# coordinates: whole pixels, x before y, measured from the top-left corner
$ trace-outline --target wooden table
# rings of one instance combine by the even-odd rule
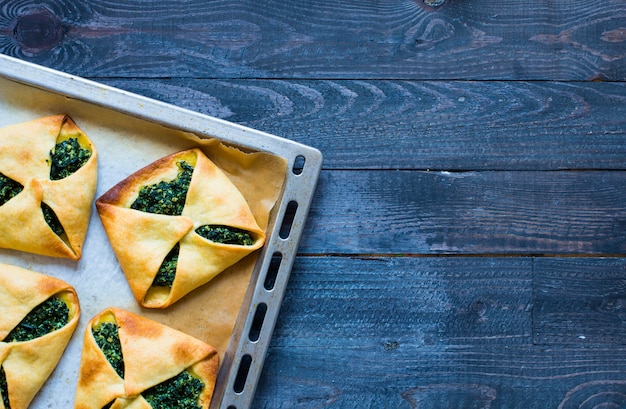
[[[415,0],[363,1],[214,1],[48,0],[36,3],[2,0],[0,11],[0,52],[311,145],[324,152],[324,168],[255,399],[254,408],[626,408],[626,83],[626,1],[573,1],[447,0],[440,8]]]

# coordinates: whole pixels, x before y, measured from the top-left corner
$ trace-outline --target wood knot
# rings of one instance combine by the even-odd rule
[[[444,5],[444,4],[446,0],[414,0],[418,5],[426,10],[431,11],[437,10],[439,8]]]
[[[44,9],[37,9],[25,14],[18,16],[15,22],[13,30],[13,36],[21,47],[25,50],[33,53],[51,49],[63,39],[63,30],[61,22],[58,17],[53,14],[49,11]]]
[[[400,345],[398,341],[387,341],[384,343],[384,347],[385,351],[389,351],[397,349]]]

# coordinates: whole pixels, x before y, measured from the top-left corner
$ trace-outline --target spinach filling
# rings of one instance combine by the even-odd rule
[[[46,204],[42,202],[41,207],[43,213],[44,219],[49,226],[53,231],[56,234],[60,237],[64,234],[64,230],[58,218],[52,209]]]
[[[51,180],[60,180],[72,174],[82,167],[88,160],[91,156],[91,151],[87,149],[82,148],[76,138],[70,138],[68,139],[56,144],[54,148],[50,153],[51,157],[51,167],[50,176]]]
[[[177,176],[174,180],[168,181],[162,181],[156,184],[142,186],[136,199],[129,208],[150,213],[175,216],[182,214],[194,167],[185,161],[178,161],[177,165],[179,169]],[[175,277],[176,270],[180,246],[177,243],[165,258],[156,275],[152,285],[162,287],[171,287]]]
[[[162,181],[156,184],[143,186],[140,190],[137,199],[131,204],[130,208],[150,213],[176,216],[181,214],[186,201],[186,197],[193,171],[193,166],[184,161],[179,161],[177,164],[179,168],[178,176],[173,181]]]
[[[17,182],[11,179],[0,173],[0,206],[4,204],[9,200],[18,194],[23,190],[23,186]]]
[[[232,245],[254,245],[254,240],[251,234],[244,230],[227,226],[215,225],[204,225],[195,230],[199,235],[214,242]],[[171,287],[175,278],[178,259],[180,249],[180,245],[177,243],[168,254],[161,265],[151,286],[166,287]]]
[[[8,396],[8,390],[4,368],[0,365],[0,393],[5,409],[10,409],[10,404]]]
[[[249,232],[244,230],[232,227],[219,225],[204,225],[195,229],[196,233],[205,238],[214,242],[235,245],[250,245],[254,244],[254,240]]]
[[[111,322],[105,322],[100,324],[97,328],[92,328],[92,334],[97,344],[104,354],[106,358],[121,378],[124,378],[124,365],[120,339],[119,341],[118,325]]]
[[[197,409],[201,408],[198,401],[204,387],[203,383],[200,379],[193,377],[188,371],[184,371],[176,376],[143,392],[142,395],[153,409],[168,409],[172,408],[189,409]]]
[[[171,287],[173,283],[175,277],[180,247],[181,246],[177,243],[165,258],[159,269],[157,274],[151,286]]]
[[[65,302],[59,298],[55,297],[51,297],[33,309],[7,336],[3,342],[20,342],[32,340],[59,329],[66,325],[69,321],[69,309]]]

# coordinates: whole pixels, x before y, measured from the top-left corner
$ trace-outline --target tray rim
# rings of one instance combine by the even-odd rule
[[[267,240],[260,252],[238,317],[220,368],[210,409],[248,409],[252,402],[294,261],[322,167],[323,155],[318,149],[265,132],[170,104],[6,55],[0,53],[0,77],[45,91],[50,92],[121,113],[166,127],[195,134],[201,137],[211,137],[231,145],[255,151],[265,152],[284,158],[287,162],[287,171],[280,197],[271,213],[267,234]],[[254,325],[252,312],[262,303],[267,307],[256,340],[250,340],[250,331]],[[272,259],[277,253],[281,256],[273,287],[269,290],[264,287],[263,279],[271,267]],[[290,207],[295,201],[297,210],[291,217],[289,235],[281,237],[281,228]],[[243,356],[251,360],[245,372],[244,384],[237,377]],[[295,170],[296,162],[303,159],[305,165]],[[241,383],[235,392],[235,382]]]

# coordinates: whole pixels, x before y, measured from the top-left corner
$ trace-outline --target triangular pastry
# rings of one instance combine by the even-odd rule
[[[58,363],[77,325],[80,313],[79,302],[74,288],[61,280],[15,266],[0,263],[0,409],[25,409],[48,378]]]
[[[96,206],[110,242],[133,293],[140,305],[150,308],[165,308],[214,277],[263,245],[266,235],[258,225],[243,195],[221,170],[198,149],[190,149],[164,157],[138,171],[113,187],[96,201]]]
[[[49,256],[80,260],[89,222],[92,202],[95,195],[97,179],[97,153],[94,145],[68,115],[55,115],[0,128],[0,247]]]
[[[75,400],[75,409],[130,408],[154,409],[169,407],[188,409],[208,408],[214,390],[218,363],[217,351],[211,346],[191,336],[152,320],[121,309],[109,308],[92,318],[86,327]]]

